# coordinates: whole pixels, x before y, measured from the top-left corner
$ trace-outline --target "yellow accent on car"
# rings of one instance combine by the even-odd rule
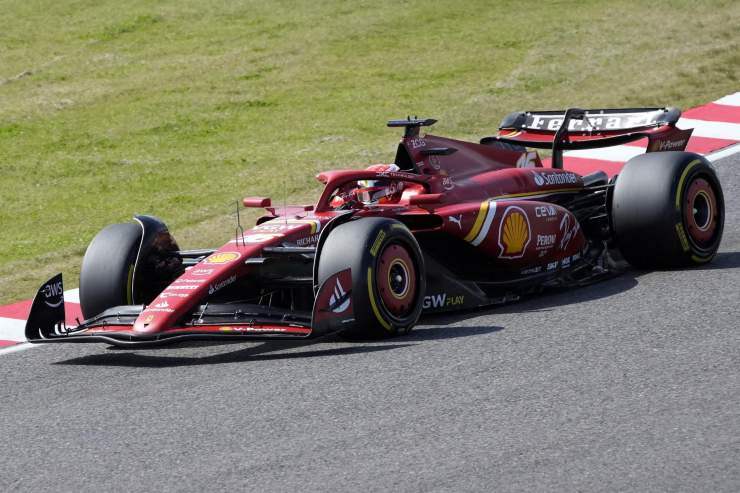
[[[524,250],[525,243],[529,238],[529,228],[521,212],[515,211],[508,215],[505,220],[503,227],[502,238],[505,248],[504,254],[508,255],[519,254]]]
[[[132,283],[135,265],[131,264],[129,267],[127,279],[126,290],[127,304],[132,306],[133,302],[133,285]]]
[[[714,258],[715,254],[713,254],[709,256],[704,258],[693,255],[691,256],[692,260],[698,263],[704,263],[708,262]]]
[[[687,252],[690,250],[687,238],[682,223],[678,223],[674,226],[684,251]]]
[[[509,194],[499,195],[493,198],[496,199],[514,198],[534,196],[538,195],[543,196],[552,194],[563,193],[570,193],[577,192],[581,190],[580,188],[568,188],[566,189],[562,189],[544,190],[532,192],[519,193],[515,194]]]
[[[371,255],[374,257],[376,256],[384,238],[385,238],[386,234],[384,230],[380,230],[370,250]]]
[[[677,189],[676,194],[676,210],[680,211],[681,194],[683,187],[683,183],[689,171],[696,165],[701,163],[701,160],[697,159],[690,163],[684,170],[679,180]]]
[[[480,208],[477,216],[473,226],[469,233],[468,233],[464,239],[465,241],[470,242],[476,237],[482,226],[486,216],[489,206],[489,201],[485,201],[480,204]]]
[[[368,294],[370,301],[371,307],[376,317],[379,322],[387,331],[391,332],[392,328],[388,322],[381,316],[380,312],[376,303],[373,291],[372,278],[372,267],[369,267],[367,275],[368,289]]]

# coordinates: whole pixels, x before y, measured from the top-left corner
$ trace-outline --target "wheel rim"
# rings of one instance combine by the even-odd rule
[[[687,190],[683,213],[684,223],[686,225],[688,234],[695,244],[701,247],[711,244],[716,234],[718,213],[716,194],[708,181],[703,178],[696,178],[689,186]]]
[[[377,269],[376,285],[382,302],[387,311],[396,317],[402,318],[413,311],[417,287],[415,266],[410,254],[402,245],[395,243],[385,247],[379,257]]]

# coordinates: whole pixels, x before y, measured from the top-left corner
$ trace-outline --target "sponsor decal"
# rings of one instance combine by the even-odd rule
[[[319,232],[321,228],[321,222],[316,219],[279,219],[274,219],[256,226],[252,231],[272,233],[286,232],[301,228],[302,226],[309,225],[311,230],[311,234]]]
[[[556,239],[556,235],[552,234],[542,235],[538,234],[536,242],[537,249],[548,249],[554,246]]]
[[[531,231],[528,217],[525,211],[517,206],[509,206],[504,212],[501,221],[499,232],[498,244],[501,250],[498,258],[504,258],[513,259],[522,257],[531,239]]]
[[[166,292],[167,291],[160,293],[157,298],[170,298],[174,297],[179,298],[187,298],[189,294],[183,293],[178,293]]]
[[[462,230],[462,223],[461,225],[462,216],[464,215],[460,214],[456,217],[457,216],[448,216],[448,220],[458,225],[459,229]]]
[[[56,308],[60,306],[64,301],[62,284],[61,280],[54,283],[46,284],[42,289],[44,296],[44,303],[48,306],[52,308]]]
[[[209,284],[208,295],[212,294],[219,290],[235,282],[237,276],[233,275],[223,280],[210,285]]]
[[[543,217],[545,218],[557,216],[557,212],[554,206],[550,205],[544,206],[538,206],[534,208],[536,217]]]
[[[172,284],[201,284],[206,280],[202,279],[184,279],[180,278],[182,279],[176,279]]]
[[[165,291],[176,290],[196,290],[200,287],[197,285],[171,285],[167,287]]]
[[[399,171],[382,171],[375,174],[379,178],[388,178],[404,180],[409,180],[414,181],[412,180],[418,179],[418,175],[411,173]]]
[[[187,272],[195,276],[208,276],[215,272],[215,269],[197,268],[193,268]]]
[[[566,257],[562,259],[561,264],[562,267],[565,268],[570,266],[570,257]]]
[[[385,238],[386,234],[384,230],[380,230],[370,250],[370,252],[373,257],[376,256],[384,238]]]
[[[147,324],[151,323],[154,319],[155,318],[154,315],[148,315],[143,319],[143,323],[146,324]]]
[[[429,162],[432,167],[437,170],[441,169],[439,158],[437,155],[433,155],[429,156]]]
[[[480,208],[473,225],[471,229],[463,240],[471,243],[472,245],[477,246],[483,242],[487,236],[494,218],[496,210],[496,202],[492,200],[481,202]]]
[[[329,309],[334,313],[341,313],[347,310],[350,304],[350,297],[349,293],[345,291],[339,280],[337,276],[335,288],[329,300]]]
[[[288,329],[281,327],[253,327],[245,326],[247,327],[237,326],[223,326],[218,329],[224,332],[251,332],[255,333],[272,332],[286,332]]]
[[[170,308],[147,308],[147,312],[151,312],[168,313],[174,313],[175,310]]]
[[[153,305],[151,305],[155,308],[169,308],[170,306],[167,300],[164,301],[160,302]]]
[[[581,254],[580,253],[576,253],[571,256],[571,260],[575,262],[581,258]]]
[[[277,223],[270,221],[262,224],[253,228],[254,231],[267,232],[278,232],[287,231],[292,229],[296,229],[300,227],[300,225],[294,224],[287,224],[283,222]]]
[[[226,264],[238,259],[241,255],[237,252],[221,252],[213,254],[204,260],[203,263],[210,264]]]
[[[579,229],[579,223],[575,219],[571,220],[571,214],[565,214],[562,219],[560,223],[560,232],[562,233],[562,237],[559,246],[561,250],[564,250],[568,245],[572,238],[575,236]],[[571,222],[573,224],[571,227]]]
[[[548,263],[546,268],[548,271],[556,269],[558,265],[558,261],[556,261]]]
[[[625,129],[646,126],[655,123],[661,112],[641,112],[639,113],[625,113],[615,114],[604,113],[596,115],[588,115],[583,120],[577,119],[570,119],[568,127],[568,131],[586,131],[609,130]],[[563,123],[563,116],[540,115],[531,115],[531,116],[525,124],[527,128],[540,130],[557,131]]]
[[[688,241],[682,223],[675,223],[675,229],[683,250],[687,252],[690,250]]]
[[[413,150],[414,149],[420,148],[426,146],[426,143],[424,139],[420,138],[413,138],[415,139],[410,139],[410,143]]]
[[[540,187],[551,185],[577,184],[578,178],[576,174],[569,172],[556,172],[539,172],[533,173],[533,178],[536,185]]]
[[[533,267],[526,269],[522,270],[521,273],[523,275],[535,274],[541,272],[543,267],[539,266],[535,266],[537,267]]]
[[[455,188],[455,184],[452,178],[448,176],[446,176],[442,178],[442,185],[443,189],[448,191],[451,190]]]
[[[439,308],[455,306],[459,306],[464,304],[465,296],[461,295],[450,296],[446,293],[442,293],[438,294],[425,296],[422,304],[423,308]]]
[[[683,149],[686,144],[686,139],[683,139],[675,141],[666,141],[660,142],[658,149],[660,151],[664,151],[678,149]]]
[[[309,236],[301,238],[295,241],[298,246],[306,246],[314,244],[318,242],[320,235],[321,234],[314,234]]]

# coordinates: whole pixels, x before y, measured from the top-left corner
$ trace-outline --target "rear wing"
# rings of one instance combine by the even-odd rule
[[[571,108],[565,111],[545,111],[517,112],[509,114],[501,122],[498,135],[481,139],[481,144],[493,144],[497,142],[534,148],[553,149],[552,168],[562,168],[562,151],[597,148],[623,144],[644,138],[649,138],[647,152],[670,150],[684,150],[693,130],[680,130],[675,126],[681,114],[679,108],[587,109]]]

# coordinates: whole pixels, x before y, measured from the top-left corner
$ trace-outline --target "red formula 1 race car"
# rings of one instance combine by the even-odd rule
[[[644,268],[687,266],[711,261],[719,246],[723,232],[724,206],[721,186],[710,163],[700,155],[682,152],[692,131],[675,128],[681,111],[671,108],[515,112],[504,119],[497,135],[472,143],[420,133],[420,129],[436,123],[431,119],[392,120],[388,125],[405,129],[393,163],[360,170],[327,171],[317,177],[326,186],[315,205],[274,207],[269,198],[246,198],[243,205],[267,210],[252,229],[241,229],[220,249],[181,250],[162,221],[150,216],[136,216],[136,223],[108,225],[93,240],[85,253],[80,276],[80,304],[85,320],[72,329],[65,326],[61,273],[44,284],[35,297],[25,332],[30,342],[104,342],[120,346],[153,345],[189,339],[228,340],[308,338],[339,332],[367,337],[387,336],[410,331],[422,313],[461,310],[502,303],[553,286],[583,285],[615,272],[615,257]],[[563,169],[563,151],[621,144],[647,137],[647,153],[629,160],[618,175],[610,178],[601,170],[585,176]],[[526,148],[552,148],[552,167],[543,167],[537,152]]]

